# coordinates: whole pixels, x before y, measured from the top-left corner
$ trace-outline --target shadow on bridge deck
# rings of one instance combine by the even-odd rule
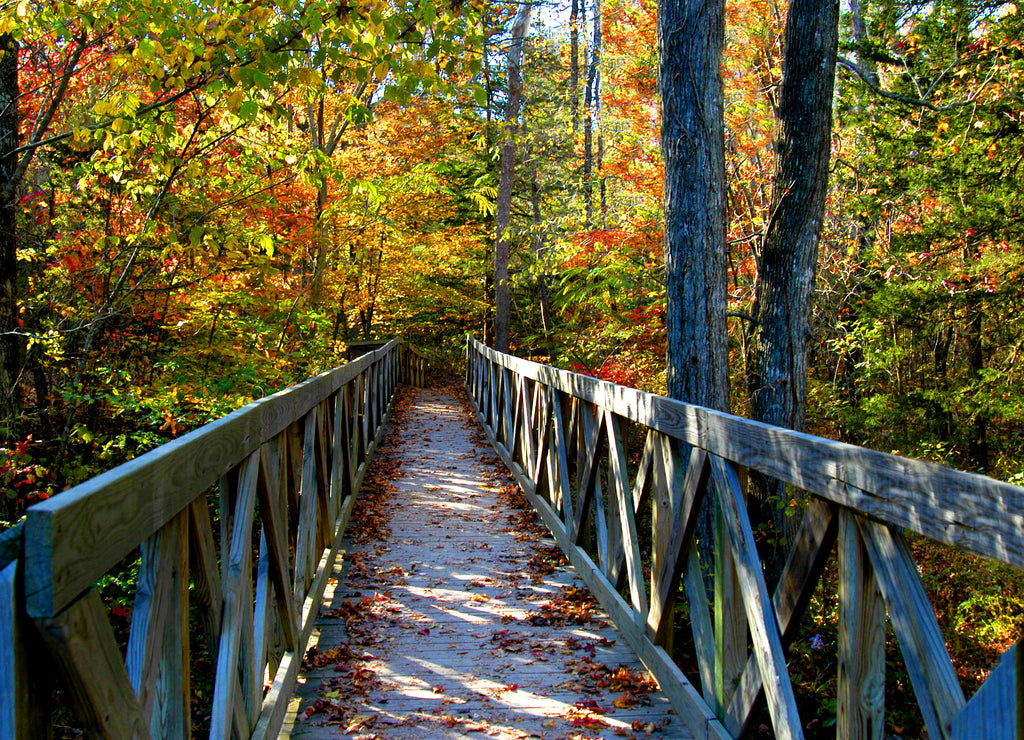
[[[343,556],[338,559],[282,734],[294,738],[336,737],[341,733],[364,738],[511,738],[686,737],[685,729],[599,607],[590,600],[576,576],[525,509],[512,506],[522,501],[456,391],[418,390],[401,400],[395,423],[357,508]]]

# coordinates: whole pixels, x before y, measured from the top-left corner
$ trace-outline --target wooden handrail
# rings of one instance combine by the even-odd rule
[[[695,737],[737,738],[751,720],[758,696],[765,696],[777,738],[801,738],[803,734],[784,654],[832,549],[838,542],[840,598],[837,737],[880,737],[884,726],[885,616],[894,627],[930,738],[1015,738],[1022,683],[1017,681],[1016,646],[1010,649],[972,700],[966,701],[902,530],[906,530],[1024,569],[1024,489],[984,477],[766,425],[499,353],[468,337],[466,383],[489,438],[567,555],[665,691]],[[758,471],[807,492],[809,502],[776,592],[768,593],[744,501],[747,471]],[[673,604],[681,589],[688,603],[701,685],[693,686],[669,655]],[[703,505],[715,511],[714,574],[705,573],[697,553],[696,522]],[[636,423],[646,440],[638,460],[629,459],[624,427]],[[650,512],[653,533],[646,540],[636,529],[641,512]],[[709,578],[715,596],[712,610],[707,598]]]
[[[78,716],[90,736],[113,738],[191,738],[189,630],[190,604],[204,626],[210,654],[216,662],[214,692],[209,701],[213,739],[276,737],[328,577],[358,491],[389,414],[394,391],[400,382],[422,383],[426,365],[412,349],[394,339],[380,349],[243,408],[30,509],[22,526],[0,538],[0,646],[0,683],[0,740],[44,737],[49,720],[48,691],[32,690],[55,663]],[[133,553],[139,553],[139,572],[126,655],[122,656],[106,611],[93,584]],[[48,651],[29,650],[41,637]],[[211,501],[208,492],[214,485],[220,494]],[[211,506],[218,512],[215,528]]]

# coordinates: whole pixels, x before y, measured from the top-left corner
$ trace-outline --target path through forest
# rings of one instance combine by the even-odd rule
[[[500,464],[468,409],[460,388],[403,390],[390,430],[357,503],[343,557],[339,557],[282,736],[307,740],[345,735],[362,739],[499,738],[503,740],[634,737],[684,737],[682,724],[570,568]]]

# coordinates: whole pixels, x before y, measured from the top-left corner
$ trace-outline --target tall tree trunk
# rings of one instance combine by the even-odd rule
[[[320,305],[328,250],[328,232],[326,220],[324,213],[327,201],[327,184],[325,180],[317,188],[314,237],[316,247],[310,291],[310,306],[315,307]],[[324,101],[322,96],[317,103],[315,118],[312,103],[309,107],[309,118],[312,148],[324,151],[326,147],[325,140]]]
[[[495,242],[494,265],[495,303],[495,348],[503,353],[510,350],[510,293],[508,281],[508,267],[509,253],[508,234],[516,154],[516,139],[522,94],[522,60],[524,39],[529,28],[532,2],[524,2],[514,19],[507,63],[508,73],[508,89],[505,114],[506,129],[501,148],[499,184],[495,212]]]
[[[825,209],[830,155],[832,105],[838,37],[839,0],[793,0],[789,8],[784,38],[783,78],[779,105],[771,216],[757,264],[758,269],[747,363],[747,380],[753,419],[801,431],[805,421],[807,386],[807,356],[818,244]],[[778,544],[763,553],[770,582],[775,580],[785,562],[785,542],[779,538],[794,532],[798,517],[786,514],[789,501],[783,484],[752,474],[751,516],[754,524],[776,528],[768,539]]]
[[[22,343],[17,313],[17,292],[18,284],[16,251],[17,247],[16,200],[11,180],[15,175],[17,157],[14,152],[18,145],[18,43],[10,34],[1,34],[0,39],[0,179],[0,192],[9,192],[10,196],[0,203],[0,419],[12,419],[20,409],[19,377],[21,370]]]
[[[585,0],[572,0],[570,16],[570,65],[569,78],[570,100],[572,131],[574,135],[579,131],[579,37],[581,24],[580,13],[581,7]]]
[[[606,178],[603,172],[604,146],[604,140],[603,133],[599,129],[597,144],[597,176],[599,184],[600,224],[600,229],[607,229],[607,195]]]
[[[591,228],[593,221],[593,165],[594,155],[593,148],[594,129],[598,122],[598,112],[600,104],[600,81],[599,68],[602,38],[601,29],[601,9],[600,0],[594,0],[593,23],[593,42],[587,64],[587,73],[584,106],[584,162],[583,170],[585,213],[585,228]]]
[[[669,397],[721,410],[729,409],[728,361],[726,325],[726,201],[724,144],[723,92],[720,64],[724,33],[724,0],[659,0],[658,25],[662,119],[662,148],[665,165],[665,247],[667,302],[667,380]]]
[[[549,364],[553,358],[555,348],[552,340],[553,324],[551,313],[550,293],[545,275],[544,236],[543,229],[544,225],[541,210],[540,188],[536,163],[536,159],[531,159],[530,166],[531,194],[531,206],[533,226],[534,252],[538,268],[537,281],[538,300],[545,345],[548,351]]]
[[[968,454],[978,472],[989,472],[989,447],[987,437],[989,414],[980,408],[969,422],[968,439]],[[979,305],[972,310],[966,331],[969,348],[969,364],[971,377],[974,382],[980,383],[985,364],[983,324],[984,320],[984,307]]]
[[[726,195],[724,145],[723,87],[720,67],[724,33],[724,0],[658,0],[659,82],[662,100],[662,149],[665,171],[664,198],[665,215],[664,248],[666,267],[667,318],[667,388],[669,396],[686,402],[727,411],[729,407],[728,357],[726,317]],[[697,527],[698,550],[704,569],[716,568],[712,508],[710,503],[702,507]],[[722,664],[722,686],[738,675],[739,666]],[[730,580],[723,569],[723,579],[716,578],[716,596],[726,594]],[[737,625],[735,614],[726,607],[722,624]],[[743,641],[743,636],[728,629],[734,640]]]

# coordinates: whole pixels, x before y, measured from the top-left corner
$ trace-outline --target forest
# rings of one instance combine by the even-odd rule
[[[7,2],[0,22],[3,180],[2,420],[4,453],[0,520],[10,524],[30,505],[223,413],[342,361],[348,341],[399,335],[431,351],[438,367],[457,364],[467,331],[494,342],[495,294],[505,293],[507,339],[515,353],[647,390],[666,392],[666,267],[656,4],[634,0],[575,0],[570,4],[261,2],[196,4],[154,1]],[[827,183],[807,326],[806,428],[817,434],[1017,481],[1023,479],[1018,355],[1024,343],[1020,316],[1023,23],[1016,2],[854,2],[839,15]],[[786,6],[774,0],[738,0],[726,4],[721,68],[724,90],[728,409],[747,415],[758,264],[771,223]]]
[[[457,375],[467,332],[518,355],[645,390],[683,398],[671,368],[674,295],[666,207],[677,149],[663,143],[663,126],[678,124],[659,51],[659,6],[654,0],[96,0],[5,0],[0,21],[0,531],[14,525],[30,506],[250,402],[345,361],[350,342],[401,336],[428,354],[435,373]],[[807,377],[781,422],[819,435],[1021,483],[1024,479],[1024,279],[1024,8],[1015,0],[852,0],[831,5],[834,44],[818,94],[817,210],[801,269],[782,258],[782,273],[800,276],[803,293],[766,294],[771,256],[790,230],[789,199],[798,189],[779,153],[794,139],[785,82],[798,79],[802,44],[793,36],[801,0],[731,0],[723,5],[721,50],[708,57],[720,87],[722,173],[720,232],[711,234],[722,270],[703,270],[720,299],[722,380],[713,404],[739,415],[772,420],[762,404],[771,300],[797,316],[793,356]],[[1000,574],[934,552],[927,581],[948,593],[948,629],[981,631],[989,658],[1016,640],[1024,624],[1024,582],[1001,595]],[[965,648],[956,647],[966,682],[980,680]],[[789,509],[788,501],[768,497],[768,508]],[[698,218],[714,209],[698,198]]]

